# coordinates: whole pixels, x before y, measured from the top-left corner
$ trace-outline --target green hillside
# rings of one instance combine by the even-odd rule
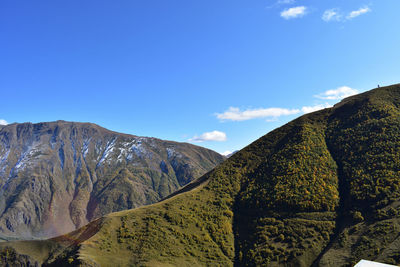
[[[269,133],[235,154],[216,168],[162,202],[144,207],[110,214],[68,235],[40,242],[25,241],[2,243],[3,250],[21,260],[28,260],[55,266],[68,265],[101,266],[351,266],[361,259],[366,259],[395,264],[400,262],[400,85],[393,85],[348,98],[331,108],[305,115]]]

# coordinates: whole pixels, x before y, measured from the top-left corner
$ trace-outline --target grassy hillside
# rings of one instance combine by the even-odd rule
[[[39,242],[9,242],[1,245],[14,249],[23,258],[25,254],[38,262],[56,266],[63,264],[91,266],[350,266],[361,258],[396,264],[400,264],[400,201],[399,197],[400,169],[400,85],[376,89],[344,100],[334,107],[303,116],[271,132],[235,154],[210,172],[162,202],[145,207],[113,213],[75,232],[55,239]]]

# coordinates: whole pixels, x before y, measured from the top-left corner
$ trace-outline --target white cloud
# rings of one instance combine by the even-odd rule
[[[324,93],[314,96],[321,99],[332,100],[339,100],[353,95],[358,94],[358,90],[351,88],[347,86],[343,86],[338,88],[337,89],[325,91]]]
[[[299,18],[300,17],[304,16],[306,13],[307,8],[304,6],[297,6],[299,7],[294,7],[283,10],[280,15],[285,19]]]
[[[332,107],[333,106],[327,103],[323,104],[321,104],[313,106],[303,106],[301,110],[302,112],[306,114],[309,113],[317,111],[323,109]]]
[[[232,154],[232,151],[227,150],[227,151],[220,153],[220,154],[224,156],[228,156],[228,155]]]
[[[218,119],[222,121],[230,120],[231,121],[243,121],[261,118],[263,118],[268,122],[277,121],[279,117],[300,114],[302,113],[305,114],[317,111],[323,109],[332,107],[332,105],[328,103],[324,103],[322,104],[318,104],[311,106],[304,106],[300,108],[295,109],[279,108],[267,108],[251,109],[241,110],[236,107],[231,107],[223,113],[217,113],[215,114]],[[339,100],[359,93],[358,90],[351,88],[347,86],[343,86],[333,90],[328,90],[318,95],[315,95],[314,97],[326,100]]]
[[[340,13],[339,9],[335,8],[327,10],[323,13],[322,19],[327,22],[332,21],[341,21],[342,19],[342,15]]]
[[[6,120],[2,119],[0,119],[0,125],[8,125],[8,122]]]
[[[189,139],[189,141],[194,142],[214,141],[219,141],[219,142],[228,140],[227,139],[227,137],[225,133],[220,131],[214,131],[210,132],[206,132],[199,136],[194,136],[193,138]]]
[[[348,19],[352,19],[369,12],[372,10],[367,6],[366,6],[364,7],[363,7],[357,10],[353,11],[352,11],[348,14],[346,18]]]
[[[241,111],[239,108],[234,107],[230,107],[228,110],[223,113],[217,113],[216,115],[218,119],[223,120],[242,121],[254,119],[259,118],[275,118],[286,115],[291,115],[295,114],[300,113],[299,109],[272,108],[249,109]]]

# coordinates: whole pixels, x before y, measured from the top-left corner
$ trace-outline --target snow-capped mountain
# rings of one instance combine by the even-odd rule
[[[93,219],[111,212],[153,203],[163,198],[211,169],[223,160],[223,156],[211,150],[185,143],[180,143],[147,137],[141,137],[113,132],[94,124],[59,121],[55,122],[33,124],[29,123],[15,124],[0,127],[0,234],[10,237],[48,237],[67,232],[82,226]]]

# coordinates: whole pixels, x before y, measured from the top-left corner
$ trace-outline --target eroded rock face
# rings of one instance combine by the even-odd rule
[[[0,235],[22,238],[49,237],[65,233],[82,226],[90,221],[107,213],[136,207],[156,202],[211,169],[223,160],[223,156],[213,151],[189,144],[161,140],[154,138],[133,136],[110,131],[93,124],[59,121],[55,122],[33,124],[29,123],[7,125],[0,128]]]

